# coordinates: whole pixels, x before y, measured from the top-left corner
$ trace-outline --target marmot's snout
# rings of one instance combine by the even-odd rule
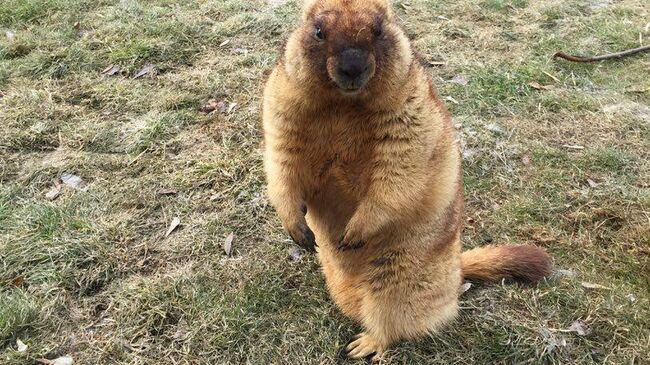
[[[347,48],[341,52],[339,56],[334,61],[337,66],[330,68],[334,71],[329,75],[342,91],[353,92],[357,91],[365,86],[374,74],[375,66],[374,57],[367,51],[357,48]]]

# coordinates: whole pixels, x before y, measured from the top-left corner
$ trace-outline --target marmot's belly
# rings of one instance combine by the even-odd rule
[[[318,250],[318,254],[326,281],[329,293],[337,306],[345,315],[354,320],[361,322],[362,318],[362,307],[363,299],[366,295],[363,286],[359,284],[363,281],[359,275],[355,275],[342,269],[341,263],[337,261],[330,247],[323,247]]]
[[[417,315],[422,323],[428,323],[436,312],[448,307],[452,310],[456,307],[457,290],[461,282],[458,244],[452,244],[440,257],[423,259],[426,255],[409,252],[373,254],[369,252],[350,255],[342,255],[331,245],[319,248],[319,257],[331,297],[345,315],[357,321],[362,321],[364,308],[368,307],[370,301],[376,304],[380,302],[396,311],[417,309],[409,315]],[[365,256],[370,253],[371,257]],[[432,322],[430,328],[434,327]]]

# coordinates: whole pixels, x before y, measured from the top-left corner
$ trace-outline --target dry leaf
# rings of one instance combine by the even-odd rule
[[[595,188],[599,186],[600,185],[591,179],[587,179],[587,181],[588,185],[592,188]]]
[[[562,269],[556,269],[551,276],[552,281],[553,280],[558,280],[564,278],[572,278],[576,277],[577,273],[572,270]]]
[[[529,86],[537,90],[550,90],[554,88],[554,86],[552,85],[543,85],[535,81],[531,81],[533,82],[528,83]]]
[[[190,334],[191,333],[186,330],[182,329],[178,329],[174,334],[172,337],[174,340],[181,341],[185,341],[189,336]]]
[[[71,357],[67,356],[63,356],[52,360],[42,358],[37,360],[43,364],[50,365],[73,365],[74,361]]]
[[[226,255],[230,257],[232,255],[234,236],[235,238],[234,233],[230,233],[226,238],[223,245],[224,253],[225,251]]]
[[[491,132],[497,134],[501,135],[506,133],[502,127],[495,123],[491,123],[485,126],[485,128]]]
[[[451,96],[446,96],[445,99],[446,100],[451,102],[457,105],[461,104],[455,99]]]
[[[155,69],[155,67],[153,64],[149,63],[148,62],[134,77],[134,79],[136,79],[148,74],[152,74]]]
[[[11,285],[15,287],[21,287],[24,285],[25,281],[25,279],[23,275],[15,277],[11,282]]]
[[[46,198],[50,200],[55,200],[60,194],[62,186],[59,180],[57,178],[54,182],[54,186],[46,193]]]
[[[20,352],[25,352],[28,348],[28,346],[22,342],[18,337],[16,340],[17,351]]]
[[[456,84],[463,86],[467,86],[469,82],[465,76],[461,75],[456,75],[448,82]]]
[[[73,28],[78,31],[81,29],[80,21],[79,23],[78,21],[74,23]]]
[[[211,196],[210,196],[209,200],[212,201],[220,200],[224,198],[224,194],[222,192],[215,194]]]
[[[531,164],[531,159],[529,154],[524,154],[521,160],[523,165],[526,166],[530,166]]]
[[[231,114],[237,106],[239,104],[235,103],[230,103],[227,111],[228,114]]]
[[[53,365],[73,365],[74,363],[74,359],[73,361],[72,357],[64,356],[65,357],[60,357],[54,360],[54,361]]]
[[[581,320],[577,320],[572,323],[572,324],[567,331],[570,332],[574,332],[578,334],[579,336],[583,336],[587,335],[590,331],[590,329],[586,323]]]
[[[67,173],[63,173],[60,178],[63,184],[74,189],[79,190],[86,191],[87,189],[87,185],[85,181],[79,176],[73,174]]]
[[[593,0],[589,2],[589,9],[592,11],[596,11],[604,9],[612,5],[612,0]]]
[[[217,107],[216,110],[221,113],[226,113],[227,109],[228,109],[226,104],[224,101],[220,101],[217,103]]]
[[[427,63],[428,65],[433,67],[442,66],[446,66],[447,64],[446,62],[442,61],[428,61]]]
[[[302,254],[299,248],[294,246],[293,246],[289,248],[288,252],[289,256],[292,261],[297,262],[301,260],[302,258]]]
[[[165,189],[157,191],[158,195],[173,195],[177,194],[177,190],[173,189]]]
[[[199,110],[204,113],[209,114],[215,111],[218,111],[219,113],[223,113],[227,112],[228,108],[225,102],[223,101],[218,101],[215,99],[211,99]]]
[[[169,227],[165,235],[165,237],[168,237],[173,231],[177,229],[181,222],[179,217],[174,217],[171,222]]]
[[[107,76],[112,76],[120,72],[121,70],[121,68],[117,65],[111,64],[105,69],[101,72],[103,74]]]
[[[200,111],[204,113],[208,114],[212,112],[217,109],[217,101],[214,99],[210,99],[205,105],[200,108]]]
[[[227,45],[230,41],[228,38],[227,40],[223,41],[219,46],[219,47],[223,47]]]
[[[473,285],[469,282],[465,282],[459,289],[459,295],[461,295],[468,291],[472,286]]]
[[[591,289],[600,289],[611,290],[611,288],[598,284],[590,283],[586,282],[582,282],[581,284],[584,288]]]

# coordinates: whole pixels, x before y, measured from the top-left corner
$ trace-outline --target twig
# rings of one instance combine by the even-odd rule
[[[650,50],[650,45],[645,46],[627,50],[620,52],[591,57],[585,57],[570,55],[560,51],[554,54],[552,58],[561,58],[569,61],[576,62],[594,62],[604,60],[617,58],[621,58],[632,55],[638,53],[648,51]]]
[[[558,78],[547,72],[543,71],[542,72],[551,78],[556,82],[559,83],[561,82]]]
[[[127,166],[131,166],[132,165],[141,157],[147,152],[148,152],[148,148],[143,151],[127,164]]]
[[[584,146],[576,145],[568,145],[566,144],[561,146],[564,147],[568,149],[581,150],[585,149],[585,147]]]

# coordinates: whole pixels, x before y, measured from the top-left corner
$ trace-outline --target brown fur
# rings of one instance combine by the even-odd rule
[[[531,282],[535,282],[541,280],[550,274],[550,259],[547,253],[539,247],[524,245],[516,246],[487,246],[474,249],[463,253],[461,259],[462,272],[465,279],[485,281],[498,281],[502,279],[506,279]]]
[[[488,248],[461,254],[460,231],[463,224],[463,206],[461,158],[449,115],[423,68],[415,59],[408,40],[398,26],[386,0],[306,0],[301,24],[289,39],[284,56],[272,73],[266,85],[263,110],[265,145],[265,170],[267,175],[269,196],[285,228],[296,242],[307,248],[313,248],[314,240],[318,245],[318,254],[331,295],[344,314],[358,321],[366,329],[348,348],[351,357],[363,357],[376,352],[375,360],[389,346],[399,340],[419,337],[452,320],[458,311],[457,293],[463,277],[493,280],[503,277],[537,280],[548,273],[549,261],[543,251],[525,246]],[[357,92],[351,94],[340,89],[338,70],[341,52],[350,46],[368,50],[369,81]],[[316,27],[324,32],[324,40],[314,36]]]

